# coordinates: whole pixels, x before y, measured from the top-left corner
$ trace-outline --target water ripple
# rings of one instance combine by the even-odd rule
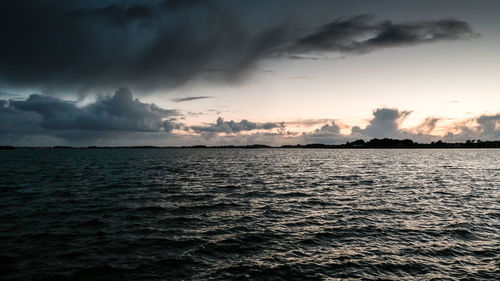
[[[0,276],[6,280],[203,280],[207,279],[282,280],[382,279],[387,280],[497,280],[500,276],[500,150],[390,150],[202,149],[28,150],[0,151]]]

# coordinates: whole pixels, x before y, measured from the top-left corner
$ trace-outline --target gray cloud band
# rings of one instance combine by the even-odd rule
[[[219,117],[216,122],[217,123],[207,126],[192,126],[191,128],[194,132],[202,134],[211,134],[224,133],[229,134],[236,133],[240,133],[244,131],[261,130],[269,130],[277,128],[284,128],[284,123],[275,123],[271,122],[261,123],[252,122],[244,119],[239,122],[232,121],[224,121],[223,118]]]

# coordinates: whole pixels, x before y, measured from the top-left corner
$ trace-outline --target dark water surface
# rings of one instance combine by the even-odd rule
[[[465,278],[479,280],[494,280],[500,278],[500,150],[391,150],[207,149],[22,150],[0,151],[0,280],[155,280],[260,279],[271,280],[382,279],[459,280]]]

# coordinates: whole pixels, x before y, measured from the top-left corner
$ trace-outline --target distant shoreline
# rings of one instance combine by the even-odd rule
[[[237,145],[207,146],[203,145],[185,146],[87,146],[83,147],[63,146],[33,147],[0,146],[0,150],[29,149],[156,149],[179,148],[226,149],[238,148],[239,149],[252,149],[273,148],[288,149],[292,148],[309,149],[395,149],[424,149],[433,148],[442,149],[444,148],[449,149],[464,148],[462,149],[479,148],[500,148],[500,141],[491,141],[471,140],[461,143],[449,143],[440,141],[428,143],[418,143],[408,139],[402,140],[385,138],[381,139],[374,138],[369,141],[359,140],[336,145],[322,144],[315,143],[302,145],[303,144],[292,145],[272,146],[260,144],[246,145],[241,146]]]

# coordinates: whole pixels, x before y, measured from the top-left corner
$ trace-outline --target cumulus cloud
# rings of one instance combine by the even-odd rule
[[[365,129],[361,129],[356,126],[352,128],[352,134],[358,134],[363,136],[378,137],[376,138],[385,137],[400,137],[401,133],[399,126],[402,121],[412,112],[410,111],[401,111],[397,109],[393,108],[378,108],[373,113],[373,119],[370,120],[369,125]]]
[[[332,124],[326,124],[316,131],[318,133],[339,134],[340,134],[340,127],[335,124],[335,122],[332,122]]]
[[[291,24],[285,20],[281,23],[266,24],[244,22],[239,15],[215,1],[109,1],[105,4],[95,1],[75,1],[53,0],[48,1],[18,0],[14,1],[0,1],[0,32],[2,39],[0,46],[0,83],[13,88],[41,87],[49,92],[64,89],[80,89],[82,93],[93,88],[109,90],[123,84],[143,91],[168,89],[182,85],[196,78],[230,82],[240,81],[253,70],[257,69],[256,64],[265,59],[280,57],[296,57],[312,52],[336,51],[346,53],[362,53],[385,47],[406,46],[439,41],[472,38],[475,34],[466,22],[449,19],[445,20],[396,23],[389,21],[376,21],[365,15],[325,23],[313,30],[300,23]]]
[[[269,130],[277,128],[284,128],[284,123],[269,122],[263,123],[252,122],[244,119],[238,122],[232,120],[230,121],[224,121],[222,117],[219,117],[215,123],[207,126],[191,126],[191,130],[196,133],[204,134],[213,135],[220,133],[231,134],[235,134],[240,133],[245,131],[262,130]]]
[[[480,116],[477,120],[481,134],[492,135],[496,137],[499,137],[500,129],[500,114],[495,114],[497,115],[484,115]]]
[[[336,121],[331,121],[331,123],[324,124],[321,128],[317,129],[312,132],[308,133],[303,133],[301,137],[304,139],[305,143],[315,143],[332,144],[336,143],[345,142],[349,137],[340,133],[340,127],[334,122]]]
[[[491,115],[482,115],[476,118],[471,119],[462,121],[459,121],[450,128],[448,129],[453,129],[457,132],[454,133],[450,132],[446,135],[444,139],[450,141],[458,141],[478,139],[485,140],[496,140],[500,139],[500,115],[499,113]]]
[[[130,131],[143,132],[170,131],[176,126],[167,118],[180,115],[177,111],[163,109],[153,104],[144,103],[134,98],[131,92],[128,88],[121,88],[112,96],[100,99],[95,102],[79,108],[74,102],[62,100],[57,98],[42,95],[32,94],[27,100],[11,100],[9,103],[9,110],[27,112],[33,112],[39,114],[41,118],[39,125],[43,128],[50,130],[72,130],[95,131]]]

